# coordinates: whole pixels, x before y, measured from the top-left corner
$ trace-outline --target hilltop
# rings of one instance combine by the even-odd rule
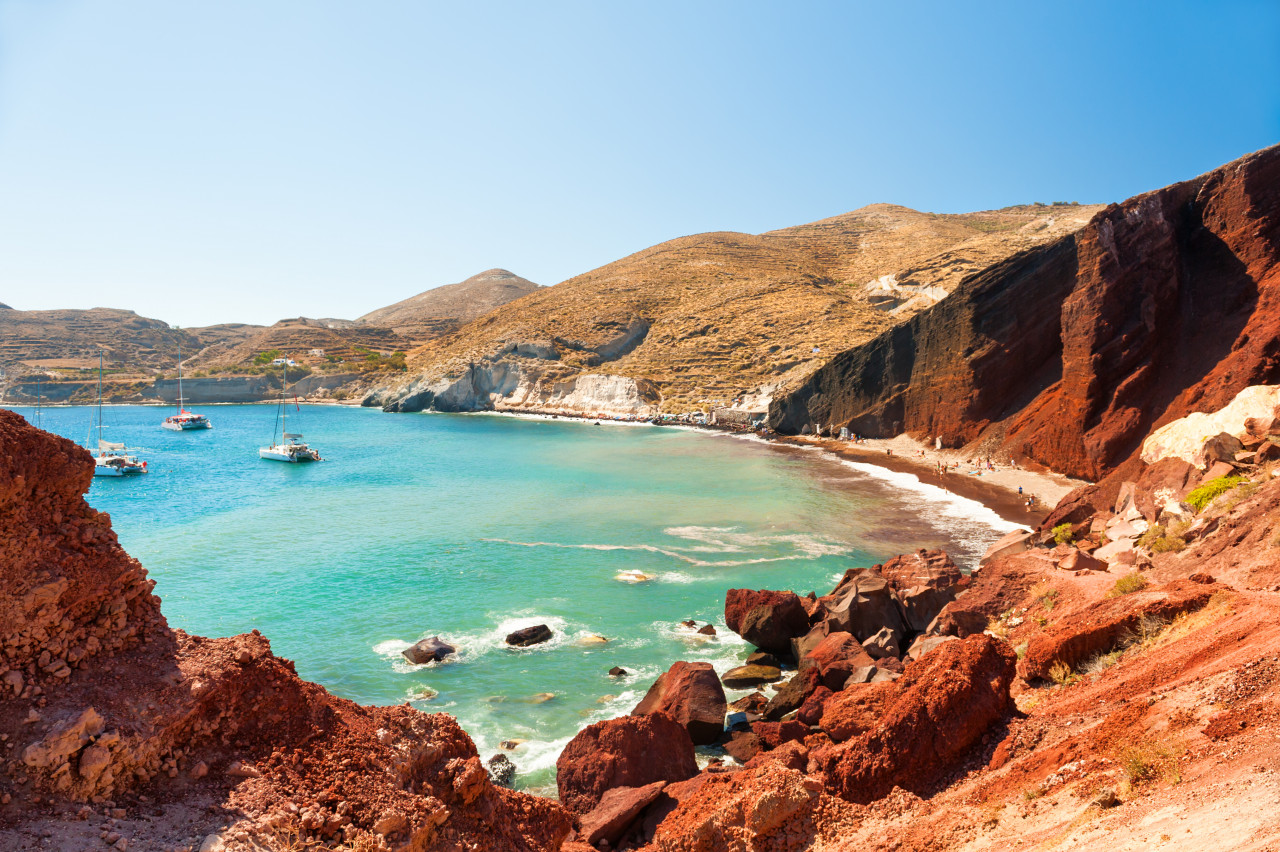
[[[426,340],[452,331],[492,310],[540,289],[538,285],[504,269],[495,268],[480,273],[458,283],[436,287],[396,303],[370,312],[358,318],[359,323],[390,328],[399,334],[418,340]]]
[[[728,403],[747,394],[764,394],[799,383],[835,352],[869,339],[942,298],[965,277],[1013,254],[1081,228],[1100,207],[1067,204],[1017,207],[969,214],[933,214],[879,203],[822,221],[757,235],[722,231],[683,237],[656,245],[552,287],[540,289],[409,353],[410,375],[373,393],[366,402],[397,410],[515,408],[620,411],[681,411]]]

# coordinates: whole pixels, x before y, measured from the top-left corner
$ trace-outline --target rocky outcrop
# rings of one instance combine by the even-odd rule
[[[791,394],[774,397],[768,423],[779,431],[796,434],[809,424],[844,426],[861,435],[886,436],[904,432],[935,438],[952,447],[984,439],[986,453],[1026,458],[1067,474],[1095,480],[1133,459],[1150,429],[1194,412],[1219,409],[1246,386],[1276,382],[1280,369],[1280,147],[1272,147],[1190,180],[1107,207],[1079,232],[1022,253],[966,279],[945,300],[867,343],[839,354]]]
[[[1026,680],[1047,679],[1054,665],[1061,664],[1073,670],[1090,658],[1114,650],[1123,642],[1143,634],[1143,623],[1162,625],[1180,614],[1201,609],[1221,587],[1216,584],[1182,580],[1157,589],[1148,589],[1100,601],[1074,614],[1069,621],[1061,622],[1029,642],[1025,656],[1018,662],[1018,674]]]
[[[877,724],[826,752],[818,760],[825,773],[827,788],[851,802],[864,803],[883,797],[896,786],[917,793],[929,790],[989,727],[1004,717],[1012,706],[1009,689],[1015,675],[1016,656],[1009,646],[986,635],[945,643],[915,663],[900,682],[892,685],[896,694],[884,700],[884,709]]]
[[[665,714],[683,726],[695,745],[708,745],[716,742],[723,732],[727,703],[722,685],[710,663],[678,661],[657,678],[637,707],[632,711],[632,715]]]
[[[250,837],[290,835],[315,844],[362,843],[371,848],[427,850],[485,845],[532,850],[556,850],[571,827],[567,814],[554,802],[495,788],[481,765],[474,745],[452,717],[400,707],[362,707],[297,678],[292,663],[274,656],[266,639],[256,633],[207,640],[168,628],[144,569],[121,549],[107,519],[81,499],[92,478],[92,461],[84,449],[28,426],[18,415],[0,410],[0,724],[13,758],[0,764],[0,827],[20,823],[56,803],[136,799],[178,802],[220,803],[240,815],[240,830]],[[184,836],[153,839],[135,848],[173,848]],[[209,812],[208,823],[183,828],[213,832],[223,825]]]
[[[658,781],[680,781],[693,777],[698,771],[692,742],[684,727],[664,714],[622,717],[593,724],[580,731],[566,746],[557,760],[557,785],[561,804],[574,813],[583,814],[590,812],[599,804],[606,791],[618,787],[643,787]]]

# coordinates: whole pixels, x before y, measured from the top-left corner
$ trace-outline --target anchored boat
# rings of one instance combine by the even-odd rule
[[[178,396],[177,405],[178,413],[168,417],[162,423],[163,428],[173,431],[184,431],[206,429],[211,428],[211,423],[205,415],[194,413],[186,410],[183,405],[182,372],[181,344],[178,340]]]
[[[282,376],[281,397],[277,413],[276,428],[280,428],[281,440],[277,442],[275,438],[276,432],[273,427],[272,445],[259,449],[259,456],[263,459],[295,463],[321,461],[320,453],[303,442],[302,433],[288,433],[287,428],[287,401],[285,395],[285,388],[287,381],[287,363],[282,368]]]
[[[85,444],[93,456],[95,464],[94,476],[129,476],[147,473],[147,463],[127,453],[125,443],[103,441],[102,436],[103,427],[102,397],[103,355],[100,351],[100,362],[97,401],[97,447],[95,452],[88,439]],[[90,439],[94,427],[90,426]]]

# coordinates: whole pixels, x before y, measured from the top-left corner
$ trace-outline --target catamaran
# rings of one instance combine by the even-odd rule
[[[178,340],[178,394],[177,405],[178,413],[168,417],[162,423],[163,428],[173,431],[185,431],[211,428],[211,423],[206,416],[187,411],[183,406],[181,344]]]
[[[93,456],[95,464],[93,476],[128,476],[147,473],[147,463],[125,452],[127,446],[123,443],[109,442],[102,440],[103,421],[102,404],[103,355],[100,351],[100,362],[97,401],[97,430],[98,436],[96,453],[86,439],[86,446]],[[91,423],[90,430],[90,439],[94,428]]]
[[[259,458],[293,463],[321,461],[318,451],[301,442],[304,436],[300,433],[288,433],[287,428],[287,403],[285,393],[285,388],[287,381],[287,362],[282,368],[282,377],[281,396],[275,425],[280,428],[282,437],[278,443],[275,438],[276,432],[273,427],[272,446],[260,448]]]

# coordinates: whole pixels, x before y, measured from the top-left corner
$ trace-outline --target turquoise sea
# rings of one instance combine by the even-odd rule
[[[914,477],[747,439],[674,428],[481,415],[387,414],[375,410],[305,405],[289,421],[326,459],[300,466],[259,460],[256,449],[271,438],[275,405],[203,406],[213,430],[173,434],[158,426],[168,409],[108,406],[106,439],[125,442],[150,463],[146,477],[94,480],[87,500],[109,514],[123,546],[150,570],[170,623],[194,633],[220,637],[259,628],[303,676],[357,702],[402,703],[457,715],[487,760],[502,740],[526,740],[511,754],[526,788],[553,786],[555,756],[581,726],[630,711],[655,677],[675,660],[708,660],[723,672],[751,650],[723,626],[723,593],[732,586],[827,592],[841,573],[920,547],[945,546],[960,563],[972,565],[987,544],[1013,526],[978,504],[920,484]],[[437,634],[461,649],[455,663],[410,666],[399,653],[413,641]],[[92,414],[90,408],[45,408],[43,428],[83,443]],[[554,628],[555,639],[531,650],[509,650],[501,642],[508,631],[543,621]],[[718,636],[706,638],[678,625],[685,618],[716,625]],[[621,582],[618,572],[638,570],[654,578],[639,584]],[[605,645],[582,644],[593,633],[609,638]],[[615,665],[632,673],[617,680],[606,674]]]

